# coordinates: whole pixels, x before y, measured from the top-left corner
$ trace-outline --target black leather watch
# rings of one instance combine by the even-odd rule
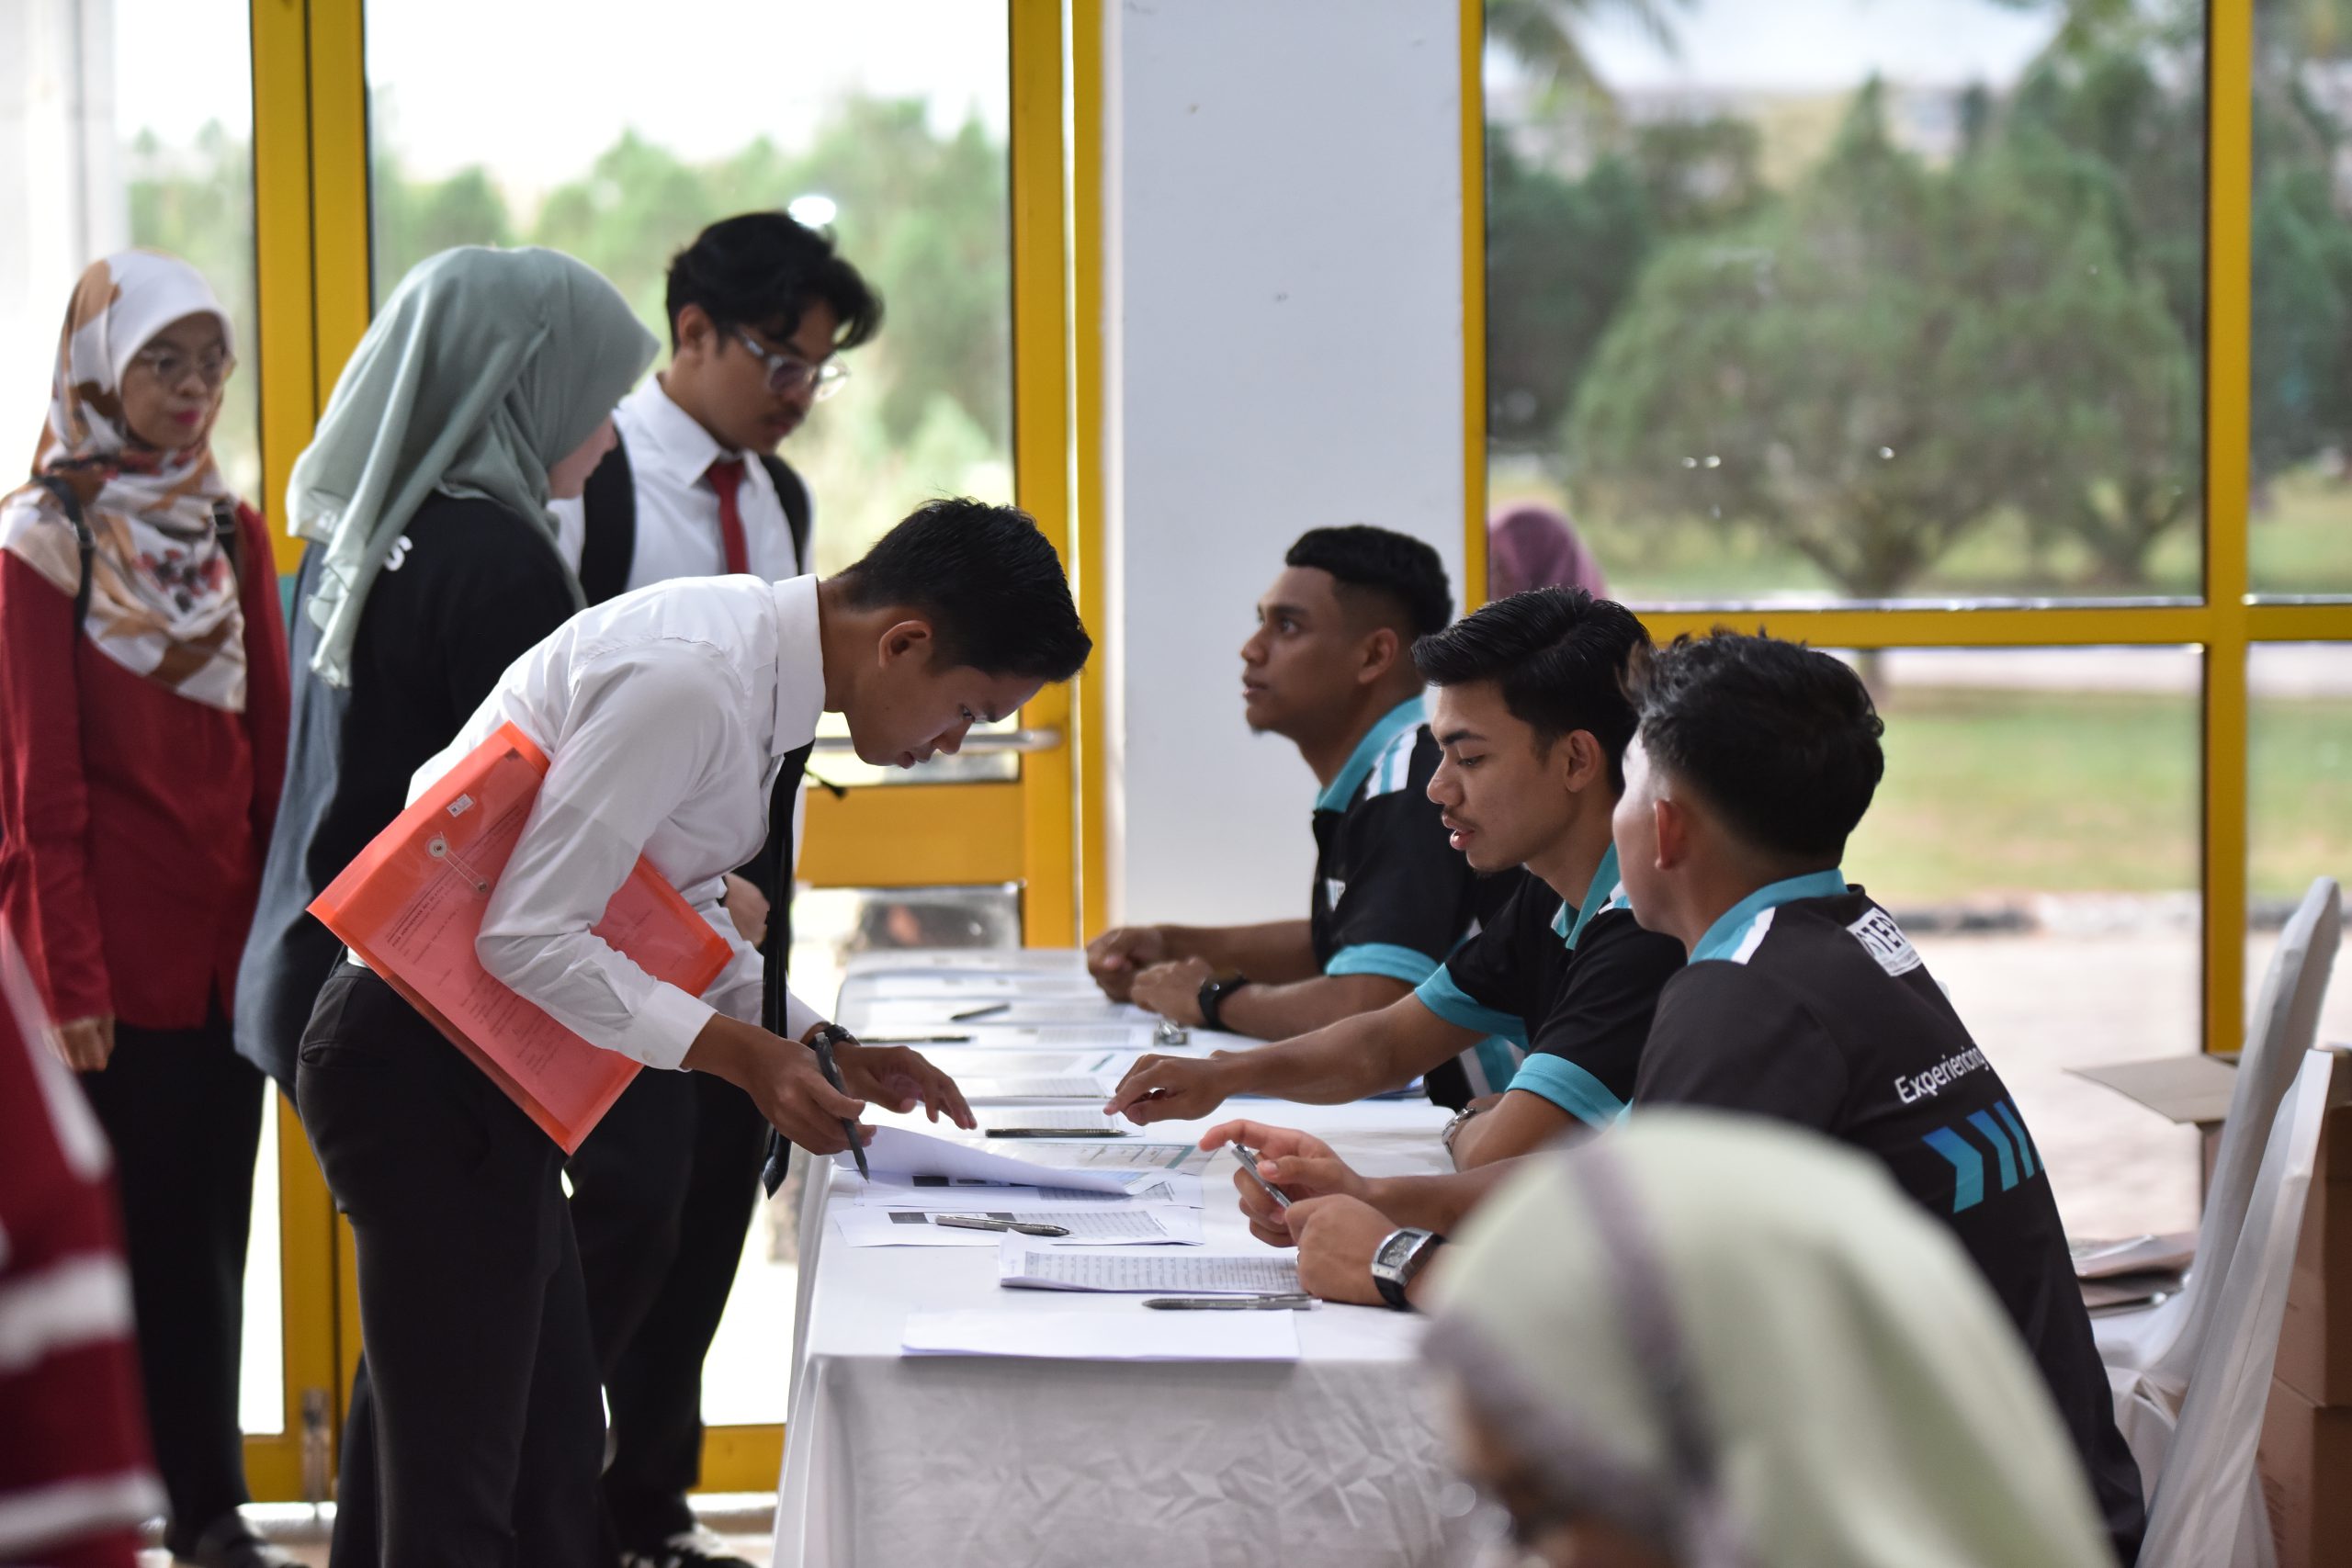
[[[1400,1311],[1412,1310],[1407,1293],[1408,1286],[1446,1238],[1430,1231],[1408,1227],[1394,1231],[1378,1245],[1370,1270],[1379,1292],[1386,1305]]]
[[[1220,1014],[1221,1004],[1234,993],[1250,983],[1247,976],[1238,975],[1222,978],[1214,976],[1203,982],[1197,993],[1197,1004],[1204,1027],[1213,1030],[1224,1031]]]

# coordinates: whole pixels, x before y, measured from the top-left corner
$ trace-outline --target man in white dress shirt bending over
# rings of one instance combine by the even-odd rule
[[[584,611],[515,661],[442,755],[419,771],[411,798],[506,721],[526,732],[551,758],[540,796],[489,902],[477,952],[489,973],[585,1039],[660,1069],[708,1071],[741,1088],[781,1133],[817,1155],[840,1151],[865,1100],[972,1120],[947,1076],[905,1048],[838,1047],[848,1096],[831,1089],[804,1043],[822,1016],[786,994],[785,1039],[758,1026],[762,962],[722,909],[722,878],[764,842],[773,780],[805,757],[821,712],[841,711],[862,760],[907,766],[959,747],[972,724],[998,720],[1081,667],[1091,649],[1054,549],[1023,513],[967,500],[924,505],[841,576],[766,583],[750,576],[674,580]],[[596,1492],[604,1424],[578,1256],[560,1183],[562,1153],[493,1083],[376,975],[346,963],[327,980],[301,1045],[297,1094],[307,1133],[356,1236],[361,1314],[374,1390],[386,1567],[611,1561],[616,1551]],[[652,979],[591,931],[641,853],[736,946],[733,962],[703,999]]]
[[[777,582],[814,571],[809,491],[775,450],[849,375],[842,356],[873,339],[882,321],[882,301],[825,234],[775,210],[742,213],[710,224],[672,259],[665,282],[672,361],[615,409],[616,443],[575,500],[549,503],[589,605],[672,579],[743,573]],[[571,1206],[612,1430],[600,1486],[623,1551],[619,1568],[749,1568],[696,1522],[687,1497],[701,1477],[703,1366],[733,1285],[756,1203],[767,1123],[746,1094],[712,1074],[639,1074],[570,1160]],[[780,953],[790,951],[791,852],[779,886],[773,844],[729,877],[728,908],[741,934],[761,946],[772,922]],[[797,832],[800,779],[778,779],[773,832]]]

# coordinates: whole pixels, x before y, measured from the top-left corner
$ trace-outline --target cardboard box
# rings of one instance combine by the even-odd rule
[[[2200,1135],[2200,1195],[2210,1188],[2219,1147],[2220,1134],[2235,1085],[2236,1058],[2199,1054],[2068,1070],[2076,1076],[2109,1088],[2178,1124],[2197,1126]]]
[[[2343,1568],[2352,1558],[2352,1408],[2321,1406],[2274,1377],[2260,1438],[2258,1465],[2261,1487],[2269,1513],[2280,1568]]]
[[[2275,1375],[2316,1405],[2352,1405],[2352,1106],[2338,1105],[2327,1113],[2290,1284]]]

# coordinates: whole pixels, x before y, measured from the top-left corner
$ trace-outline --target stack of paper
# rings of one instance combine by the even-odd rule
[[[1160,1313],[1136,1307],[1129,1310],[1069,1310],[1049,1312],[996,1309],[910,1314],[902,1332],[902,1354],[910,1357],[996,1357],[1116,1361],[1225,1361],[1294,1362],[1300,1359],[1295,1313],[1283,1311]]]
[[[1250,1254],[1160,1253],[1136,1250],[1057,1249],[1044,1247],[1032,1238],[1006,1235],[1000,1246],[1000,1284],[1007,1288],[1193,1295],[1214,1294],[1258,1295],[1298,1293],[1302,1289],[1294,1256],[1267,1252]]]

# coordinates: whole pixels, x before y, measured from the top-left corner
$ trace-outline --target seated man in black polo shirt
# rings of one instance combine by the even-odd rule
[[[1195,1060],[1146,1055],[1128,1072],[1109,1105],[1138,1122],[1204,1117],[1233,1093],[1335,1104],[1398,1088],[1495,1035],[1525,1053],[1498,1105],[1473,1120],[1465,1110],[1445,1132],[1455,1158],[1464,1168],[1527,1152],[1577,1124],[1607,1125],[1623,1111],[1661,987],[1682,964],[1680,944],[1639,927],[1623,897],[1610,820],[1623,784],[1622,757],[1636,719],[1623,685],[1629,656],[1648,640],[1638,620],[1622,606],[1577,590],[1540,589],[1491,604],[1413,648],[1419,672],[1435,686],[1430,724],[1443,754],[1427,789],[1466,866],[1486,876],[1525,867],[1497,913],[1417,987],[1387,1007],[1265,1048]]]
[[[1321,784],[1311,821],[1317,852],[1308,918],[1236,927],[1127,926],[1105,931],[1087,949],[1090,972],[1113,999],[1132,1000],[1176,1022],[1280,1040],[1388,1005],[1428,977],[1486,911],[1477,878],[1448,848],[1438,808],[1424,793],[1439,756],[1423,716],[1423,682],[1408,654],[1417,637],[1443,629],[1452,617],[1450,585],[1434,549],[1411,536],[1365,525],[1310,530],[1287,551],[1285,567],[1257,607],[1259,627],[1241,648],[1243,711],[1251,730],[1290,739]],[[1511,1064],[1500,1042],[1429,1077],[1430,1098],[1453,1106],[1499,1088]]]
[[[2119,1429],[2045,1169],[2014,1101],[1893,917],[1846,879],[1838,863],[1883,774],[1882,724],[1859,677],[1833,657],[1774,639],[1720,634],[1655,653],[1637,677],[1641,728],[1626,757],[1627,788],[1613,822],[1627,890],[1641,923],[1683,942],[1691,959],[1662,994],[1635,1085],[1634,1107],[1687,1103],[1759,1113],[1807,1126],[1874,1155],[1920,1206],[1949,1224],[2017,1325],[2082,1456],[2095,1497],[2122,1562],[2134,1560],[2145,1521],[2140,1474]],[[1375,1278],[1374,1256],[1430,1258],[1407,1226],[1442,1233],[1510,1169],[1367,1183],[1309,1142],[1244,1123],[1214,1130],[1204,1143],[1265,1136],[1278,1156],[1265,1169],[1290,1190],[1348,1194],[1298,1201],[1284,1214],[1243,1200],[1262,1236],[1299,1240],[1303,1280],[1342,1300],[1410,1296],[1408,1270],[1388,1263],[1386,1291]]]

